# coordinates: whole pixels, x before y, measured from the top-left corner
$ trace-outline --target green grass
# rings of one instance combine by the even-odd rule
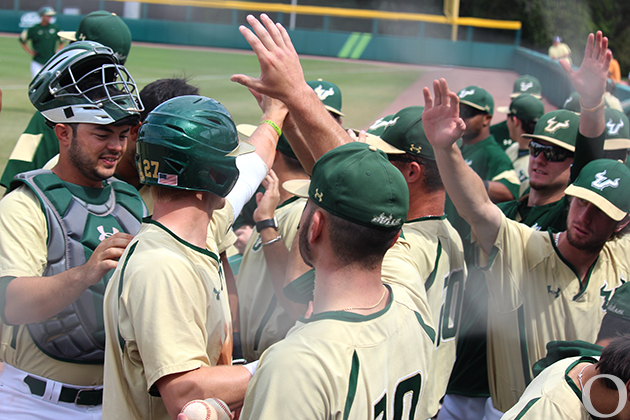
[[[200,94],[218,99],[230,112],[236,123],[258,123],[261,111],[247,89],[230,81],[229,77],[236,72],[255,76],[259,75],[258,61],[252,53],[221,52],[173,47],[167,48],[133,45],[126,65],[140,88],[153,81],[161,78],[185,76],[191,78],[190,82],[200,88]],[[365,128],[377,117],[380,112],[421,75],[420,70],[409,67],[367,63],[317,59],[303,59],[302,63],[307,80],[322,78],[338,84],[343,93],[344,127]],[[18,137],[24,130],[34,111],[27,95],[27,87],[30,81],[30,57],[23,51],[15,37],[0,37],[0,88],[3,92],[3,102],[0,114],[0,174],[3,170]]]

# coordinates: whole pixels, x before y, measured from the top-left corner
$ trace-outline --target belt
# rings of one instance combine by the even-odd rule
[[[62,386],[58,401],[69,403],[73,403],[77,405],[88,406],[96,406],[102,404],[103,389],[96,390],[92,389],[79,389]],[[44,396],[46,385],[46,381],[41,380],[29,375],[23,380],[29,387],[32,394],[39,396]]]

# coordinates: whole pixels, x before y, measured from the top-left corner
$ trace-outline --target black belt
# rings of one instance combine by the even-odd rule
[[[92,389],[78,389],[62,386],[59,398],[59,401],[69,403],[73,403],[77,405],[90,406],[96,406],[102,404],[103,389],[96,390]],[[29,375],[23,380],[29,387],[32,394],[39,396],[43,396],[46,388],[46,381],[41,380]]]

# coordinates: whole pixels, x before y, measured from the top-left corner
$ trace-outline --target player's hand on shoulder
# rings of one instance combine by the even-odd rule
[[[429,88],[425,87],[423,91],[425,103],[425,108],[423,112],[423,126],[428,140],[434,148],[450,148],[461,137],[466,127],[465,123],[459,116],[459,99],[454,92],[450,92],[445,78],[433,81],[433,86],[435,98],[432,97]]]
[[[109,271],[116,268],[119,259],[127,246],[133,238],[133,235],[121,232],[112,235],[102,241],[96,248],[87,262],[81,267],[85,272],[85,281],[91,285],[97,283]]]

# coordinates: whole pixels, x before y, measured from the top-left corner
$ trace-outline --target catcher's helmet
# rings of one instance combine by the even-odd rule
[[[142,124],[136,144],[136,159],[141,183],[180,189],[198,191],[207,191],[224,198],[234,186],[239,174],[236,164],[236,156],[253,151],[254,147],[247,143],[239,142],[236,128],[227,110],[216,100],[201,96],[192,95],[173,98],[155,108]]]
[[[137,86],[125,68],[120,64],[111,49],[93,41],[78,41],[67,46],[53,56],[31,82],[29,89],[29,98],[38,111],[48,120],[54,123],[91,123],[104,125],[115,123],[129,117],[137,116],[143,108],[139,98]]]

